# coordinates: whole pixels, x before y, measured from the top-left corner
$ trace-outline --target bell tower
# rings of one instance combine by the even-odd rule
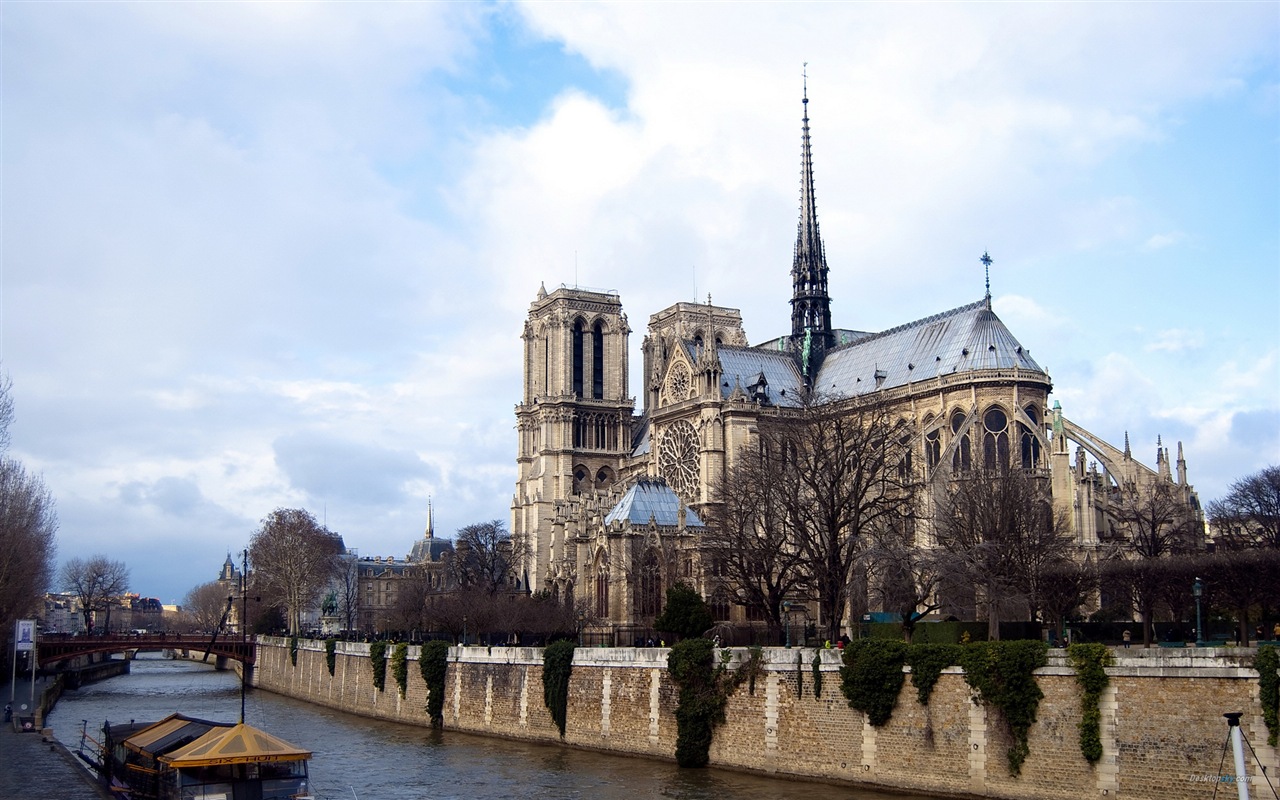
[[[630,449],[634,399],[628,396],[628,338],[630,330],[617,293],[562,286],[549,294],[542,286],[529,311],[522,337],[524,344],[524,375],[523,400],[516,408],[518,438],[517,485],[512,507],[512,536],[528,549],[528,581],[533,592],[544,588],[557,559],[565,558],[563,535],[554,533],[557,508],[568,500],[612,489]]]

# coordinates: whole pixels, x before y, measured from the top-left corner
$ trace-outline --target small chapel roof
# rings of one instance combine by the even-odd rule
[[[606,527],[616,521],[627,522],[634,526],[648,525],[652,520],[657,526],[676,527],[680,524],[679,516],[682,503],[674,491],[661,478],[641,478],[633,484],[604,519]],[[685,527],[704,527],[704,523],[692,509],[685,507]]]

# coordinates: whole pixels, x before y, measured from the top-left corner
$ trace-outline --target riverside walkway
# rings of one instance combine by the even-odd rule
[[[0,800],[109,800],[110,795],[93,781],[90,773],[76,762],[76,757],[64,746],[74,733],[77,742],[79,734],[75,731],[61,731],[61,743],[52,740],[40,733],[19,733],[17,727],[18,707],[30,694],[30,682],[20,680],[16,686],[14,719],[12,723],[0,725]],[[4,702],[8,702],[8,687],[4,687]],[[37,682],[37,695],[41,689]]]

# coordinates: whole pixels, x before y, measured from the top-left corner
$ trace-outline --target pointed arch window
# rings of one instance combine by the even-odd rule
[[[1034,431],[1023,424],[1018,423],[1022,468],[1027,469],[1034,469],[1039,468],[1041,460],[1040,442]],[[1040,422],[1038,411],[1034,405],[1029,405],[1023,410],[1035,425],[1039,426]]]
[[[660,565],[657,555],[652,549],[646,549],[641,563],[637,602],[637,613],[642,616],[653,616],[660,613],[662,584]]]
[[[940,430],[936,428],[926,435],[924,444],[926,463],[929,470],[931,471],[937,467],[940,461],[941,453],[941,441]]]
[[[581,319],[574,322],[572,334],[572,389],[575,397],[583,397],[584,375],[584,324]]]
[[[719,587],[713,593],[709,605],[709,609],[712,615],[713,620],[717,622],[730,622],[731,602],[728,593],[723,587]]]
[[[610,591],[609,570],[607,560],[601,559],[597,565],[595,577],[595,613],[598,618],[606,620],[609,616],[609,595]]]
[[[972,458],[969,434],[967,430],[959,438],[953,456],[952,470],[958,472],[968,472],[972,467]],[[959,433],[963,426],[965,419],[965,414],[957,409],[951,416],[951,427],[953,436]]]
[[[986,411],[983,417],[983,468],[989,471],[1009,466],[1010,445],[1008,430],[1008,416],[1001,408],[993,407]]]
[[[602,322],[596,322],[592,330],[592,397],[596,399],[603,399],[604,389],[604,334]]]

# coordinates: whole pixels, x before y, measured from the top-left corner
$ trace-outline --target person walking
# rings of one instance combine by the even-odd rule
[[[1123,647],[1127,649],[1130,647],[1131,639],[1131,631],[1127,628],[1122,632],[1122,637]]]

